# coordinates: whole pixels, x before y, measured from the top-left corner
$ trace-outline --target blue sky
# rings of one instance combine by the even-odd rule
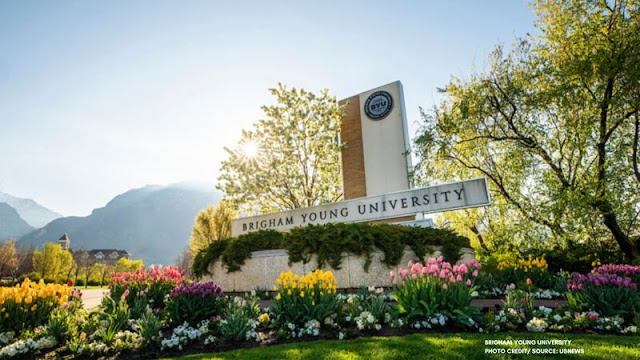
[[[403,82],[411,134],[416,130],[420,106],[428,108],[439,102],[437,88],[445,85],[452,76],[463,77],[486,68],[487,55],[496,44],[510,45],[514,38],[533,31],[534,16],[524,1],[351,1],[347,2],[239,1],[0,1],[0,191],[33,199],[65,215],[85,215],[125,190],[150,184],[166,184],[188,180],[205,181],[214,186],[225,146],[231,146],[238,140],[241,130],[261,118],[260,105],[273,103],[267,89],[281,83],[314,91],[327,88],[340,99],[398,79]]]

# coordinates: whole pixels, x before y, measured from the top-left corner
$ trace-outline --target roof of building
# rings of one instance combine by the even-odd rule
[[[131,256],[131,255],[128,251],[124,250],[112,249],[92,249],[87,251],[85,250],[81,250],[71,251],[75,253],[80,253],[84,252],[89,254],[89,255],[93,256],[101,252],[104,254],[109,254],[115,252],[120,256]],[[67,233],[63,233],[65,234],[58,240],[61,241],[65,241],[70,242],[69,237]]]
[[[90,254],[90,255],[94,255],[100,252],[104,254],[112,253],[115,252],[119,254],[117,255],[124,256],[128,256],[132,255],[127,251],[125,250],[109,249],[92,249],[86,252]]]

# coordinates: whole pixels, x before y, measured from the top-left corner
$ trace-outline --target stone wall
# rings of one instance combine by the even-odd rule
[[[227,273],[221,262],[217,261],[209,265],[209,270],[213,275],[207,278],[214,281],[226,292],[248,292],[256,288],[267,289],[272,289],[281,272],[291,271],[295,274],[303,275],[316,269],[316,260],[315,255],[307,265],[300,262],[288,266],[288,255],[286,250],[267,250],[253,252],[251,258],[246,260],[241,271]],[[380,250],[372,254],[372,261],[368,272],[363,271],[365,261],[363,257],[350,255],[343,257],[341,269],[337,270],[329,267],[323,270],[332,270],[336,279],[338,288],[358,288],[362,285],[371,286],[391,286],[389,272],[398,268],[389,268],[379,260],[385,256]],[[407,247],[399,266],[406,266],[409,260],[417,261],[418,259],[414,252]],[[461,249],[461,260],[465,261],[473,259],[475,255],[472,249],[465,248]],[[439,247],[434,247],[435,252],[426,256],[440,256]]]

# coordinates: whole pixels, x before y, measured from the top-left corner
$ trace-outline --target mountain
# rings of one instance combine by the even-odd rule
[[[62,215],[42,206],[33,200],[15,197],[6,193],[0,192],[0,203],[5,203],[11,206],[17,211],[21,218],[25,220],[30,225],[35,228],[39,228],[47,224],[53,220],[62,217]]]
[[[87,217],[65,217],[57,219],[40,229],[35,230],[19,239],[19,243],[39,246],[47,242],[55,242],[65,233],[69,234],[71,249],[113,249],[126,250],[131,253],[133,259],[143,259],[146,265],[157,264],[170,264],[188,244],[191,231],[197,213],[208,205],[216,202],[221,198],[221,194],[213,189],[212,185],[205,186],[189,183],[180,183],[167,186],[150,185],[145,187],[128,191],[113,198],[105,207],[96,209]]]
[[[0,242],[9,238],[18,238],[34,229],[25,221],[21,218],[16,209],[5,203],[0,203]]]

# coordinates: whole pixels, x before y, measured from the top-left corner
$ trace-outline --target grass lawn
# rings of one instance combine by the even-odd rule
[[[528,357],[539,359],[640,359],[640,336],[587,335],[575,334],[542,334],[520,333],[482,334],[455,333],[457,334],[418,334],[396,337],[365,337],[352,340],[335,340],[315,341],[237,350],[227,352],[193,355],[175,358],[181,360],[247,359],[329,359],[362,360],[411,359],[518,359]],[[584,354],[526,355],[500,354],[485,354],[485,350],[490,348],[516,349],[515,348],[546,349],[584,349]],[[536,345],[532,346],[517,345],[509,346],[484,346],[485,340],[506,340],[504,339],[521,340],[556,339],[561,340],[573,340],[569,346]]]

